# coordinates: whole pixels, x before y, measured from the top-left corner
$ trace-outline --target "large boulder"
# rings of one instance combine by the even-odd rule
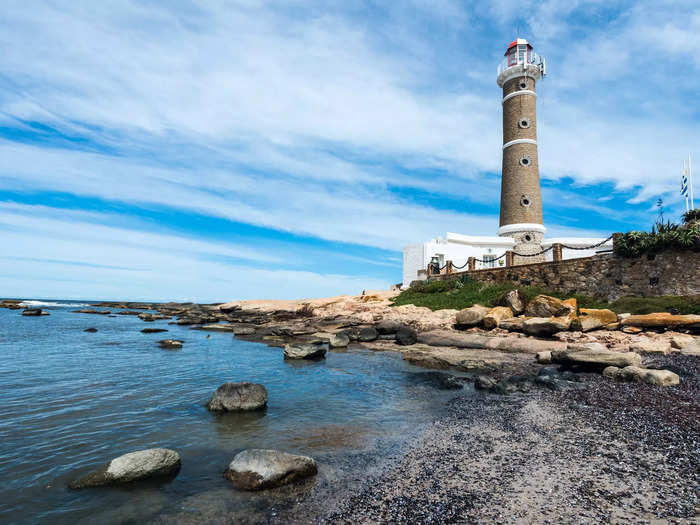
[[[631,326],[639,328],[687,329],[696,330],[700,330],[700,315],[674,315],[665,313],[655,313],[643,315],[632,315],[623,319],[621,323],[624,327]]]
[[[328,344],[325,342],[318,342],[291,344],[284,345],[284,359],[319,359],[324,358],[328,348]]]
[[[412,329],[407,327],[402,327],[396,334],[396,343],[403,346],[414,345],[417,341],[417,335],[416,331]]]
[[[22,313],[23,316],[41,316],[42,314],[42,309],[36,308],[26,308]]]
[[[579,317],[573,321],[572,326],[573,330],[586,332],[602,328],[613,323],[617,323],[617,314],[608,309],[591,309],[581,308]]]
[[[331,334],[329,338],[329,346],[333,348],[342,348],[347,347],[350,343],[350,339],[348,335],[344,332],[340,332],[335,334]]]
[[[461,328],[467,328],[476,326],[480,324],[489,311],[490,309],[484,306],[478,305],[473,306],[459,311],[456,315],[456,325]]]
[[[501,299],[501,304],[510,308],[515,315],[520,315],[525,312],[526,305],[526,301],[518,289],[507,292]]]
[[[398,331],[405,326],[401,322],[394,320],[387,320],[385,319],[376,324],[375,327],[379,335],[385,335],[394,334],[398,332]]]
[[[541,318],[548,317],[556,317],[567,316],[576,310],[575,303],[569,303],[553,297],[545,295],[538,295],[526,306],[525,314],[530,317],[537,317]]]
[[[483,327],[486,329],[494,329],[499,327],[500,323],[504,320],[508,319],[513,318],[513,312],[510,307],[506,306],[498,306],[489,310],[483,318]]]
[[[642,382],[649,384],[660,386],[674,386],[679,384],[680,380],[678,375],[668,370],[664,370],[648,369],[637,366],[630,365],[623,368],[612,366],[606,367],[603,371],[603,375],[612,379],[629,381]]]
[[[211,411],[224,412],[250,411],[263,409],[267,405],[268,395],[266,388],[262,385],[248,382],[237,382],[239,383],[228,382],[220,386],[215,392],[207,403],[207,409]]]
[[[368,342],[375,341],[378,337],[378,332],[376,328],[372,327],[362,327],[358,332],[358,341],[363,342]]]
[[[566,316],[564,317],[551,317],[547,318],[541,317],[533,317],[523,322],[522,328],[525,333],[529,335],[544,337],[550,336],[555,333],[569,330],[572,322],[572,317]]]
[[[172,476],[180,470],[181,462],[179,454],[172,450],[161,448],[155,448],[128,453],[114,459],[99,469],[81,478],[70,483],[69,487],[75,489],[128,483],[149,478]]]
[[[223,475],[228,479],[240,490],[261,490],[280,486],[317,474],[317,463],[310,457],[291,454],[275,450],[255,449],[247,449],[237,454],[231,462]]]
[[[608,366],[612,366],[623,367],[632,365],[636,366],[641,365],[642,361],[639,354],[632,352],[614,352],[601,348],[584,348],[573,345],[566,351],[552,352],[552,362],[562,364],[602,369]]]

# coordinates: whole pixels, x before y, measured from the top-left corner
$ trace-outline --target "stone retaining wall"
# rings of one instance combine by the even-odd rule
[[[659,254],[637,258],[624,258],[609,254],[552,262],[539,263],[455,273],[448,275],[432,276],[431,279],[451,279],[467,274],[471,279],[491,283],[513,282],[528,286],[536,286],[550,289],[563,293],[578,293],[605,298],[610,301],[625,296],[634,296],[693,295],[700,294],[700,253],[688,252],[667,251]]]

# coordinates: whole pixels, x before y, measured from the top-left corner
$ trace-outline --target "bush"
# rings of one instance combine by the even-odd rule
[[[684,216],[685,225],[681,226],[670,222],[657,222],[652,228],[651,232],[645,232],[633,231],[623,234],[617,245],[617,254],[626,257],[638,257],[644,254],[656,253],[670,249],[700,252],[700,222],[693,219],[687,221]]]
[[[502,303],[502,298],[507,292],[517,288],[527,303],[538,295],[542,294],[564,299],[575,297],[579,308],[607,308],[619,313],[644,314],[658,312],[668,312],[676,314],[700,314],[700,295],[687,297],[675,296],[649,297],[623,297],[611,303],[601,299],[581,294],[565,294],[537,287],[519,287],[512,283],[486,284],[471,280],[464,282],[454,281],[436,281],[415,286],[403,292],[393,299],[394,306],[409,304],[426,307],[433,310],[446,309],[462,309],[478,304],[486,306],[496,306]]]
[[[686,212],[683,216],[683,220],[684,224],[688,225],[695,222],[695,223],[700,222],[700,209],[694,209]]]

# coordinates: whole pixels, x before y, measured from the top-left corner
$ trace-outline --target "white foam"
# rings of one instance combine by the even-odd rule
[[[58,302],[45,301],[31,300],[25,300],[20,303],[20,306],[25,307],[86,307],[91,305],[86,303]]]

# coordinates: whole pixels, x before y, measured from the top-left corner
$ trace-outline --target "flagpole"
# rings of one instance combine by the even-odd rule
[[[692,177],[691,156],[689,152],[688,161],[689,182],[690,188],[690,197],[691,209],[695,210],[694,203],[693,179]]]
[[[681,184],[682,188],[681,193],[685,198],[686,210],[686,214],[689,210],[689,196],[687,184],[688,184],[687,171],[686,166],[686,162],[684,159],[682,170],[682,176],[681,178],[682,182]],[[685,182],[685,188],[683,187]]]

